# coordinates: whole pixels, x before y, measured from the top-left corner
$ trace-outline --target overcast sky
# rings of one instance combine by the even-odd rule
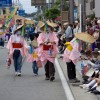
[[[24,9],[26,13],[32,13],[37,11],[37,9],[35,7],[31,6],[31,0],[19,0],[23,6],[23,10]],[[14,0],[15,2],[17,1],[15,0]]]

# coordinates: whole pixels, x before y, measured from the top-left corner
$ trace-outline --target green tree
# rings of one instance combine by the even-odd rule
[[[62,10],[66,10],[64,11],[68,10],[67,11],[69,10],[68,3],[69,0],[65,0],[62,2],[61,3],[62,0],[56,0],[54,7],[59,8],[57,9],[61,8],[62,5]]]
[[[58,17],[57,16],[61,15],[60,14],[60,10],[58,10],[58,9],[54,7],[50,9],[45,12],[45,17],[48,19],[56,20],[54,19]]]

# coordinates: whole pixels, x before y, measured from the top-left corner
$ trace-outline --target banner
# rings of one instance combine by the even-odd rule
[[[46,0],[31,0],[31,5],[33,6],[46,5]]]
[[[18,15],[23,16],[25,16],[25,10],[18,10]]]
[[[0,7],[8,7],[12,5],[12,0],[0,0]]]
[[[9,15],[7,21],[6,19],[5,27],[8,28],[10,24],[10,23],[12,20],[14,16],[15,15],[18,8],[19,7],[13,7],[11,11],[11,14]]]

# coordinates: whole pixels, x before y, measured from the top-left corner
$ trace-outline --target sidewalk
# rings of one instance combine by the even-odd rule
[[[77,84],[79,83],[73,84],[72,84],[68,82],[67,71],[66,63],[61,59],[60,60],[58,55],[58,61],[60,65],[60,67],[61,67],[64,74],[66,78],[70,88],[75,98],[75,100],[98,100],[98,97],[95,95],[91,93],[86,92],[86,90],[80,88],[79,85],[82,84],[82,78],[79,72],[78,71],[77,69],[77,78],[80,79],[81,83]],[[99,100],[100,100],[100,99],[99,98]]]

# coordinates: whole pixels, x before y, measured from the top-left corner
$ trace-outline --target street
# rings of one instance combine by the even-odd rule
[[[46,81],[45,79],[45,75],[44,70],[43,68],[39,70],[39,76],[33,76],[31,65],[31,63],[28,63],[25,61],[22,68],[22,76],[20,77],[15,76],[13,64],[10,68],[11,69],[7,69],[5,65],[6,65],[7,54],[7,50],[5,48],[3,49],[0,48],[0,100],[66,100],[66,96],[63,88],[61,82],[60,78],[57,71],[56,72],[56,80],[55,78],[54,82]]]

